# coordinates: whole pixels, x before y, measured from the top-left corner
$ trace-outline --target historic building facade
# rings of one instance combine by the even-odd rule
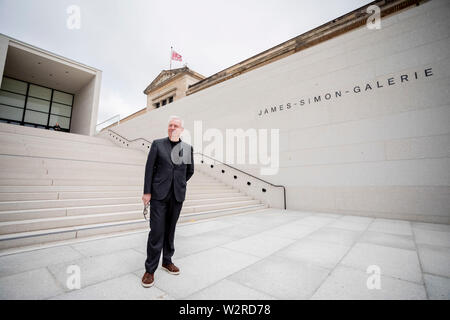
[[[205,78],[205,77],[186,67],[176,69],[168,70],[163,70],[147,87],[144,92],[147,96],[147,112],[173,102],[185,96],[189,86]]]

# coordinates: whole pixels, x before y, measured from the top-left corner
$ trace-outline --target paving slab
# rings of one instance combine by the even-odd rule
[[[331,274],[314,294],[312,299],[325,300],[368,300],[387,299],[392,300],[397,299],[405,300],[422,299],[426,299],[426,292],[424,286],[416,283],[397,279],[386,276],[381,276],[379,282],[379,289],[370,281],[369,277],[374,275],[360,270],[342,266],[338,266]],[[369,287],[367,284],[369,279]]]
[[[330,217],[326,216],[318,216],[312,215],[304,218],[300,219],[295,222],[297,224],[314,226],[318,227],[322,227],[333,222],[337,220],[337,218]]]
[[[146,232],[139,232],[139,233],[122,236],[114,237],[107,238],[94,241],[88,241],[75,244],[70,246],[79,252],[84,256],[93,256],[106,254],[121,250],[133,248],[139,248],[146,245],[148,236],[148,231]]]
[[[168,300],[174,300],[166,293],[154,286],[149,288],[145,288],[138,285],[142,279],[134,274],[130,273],[108,280],[77,290],[75,289],[69,292],[52,297],[50,300],[83,300],[87,299],[92,300]]]
[[[80,259],[49,266],[49,270],[57,280],[60,285],[65,288],[65,291],[71,291],[67,287],[66,283],[70,275],[68,271],[69,266],[78,266],[80,271],[81,288],[107,280],[144,268],[144,265],[146,256],[132,249],[128,249],[104,255],[91,257],[84,257]]]
[[[382,219],[376,218],[369,226],[367,231],[374,231],[378,232],[398,234],[405,235],[412,235],[412,230],[411,223],[408,221],[400,220]]]
[[[427,290],[429,299],[436,300],[450,300],[450,278],[442,277],[429,274],[424,274],[424,278],[426,290]]]
[[[416,246],[412,236],[408,235],[403,235],[386,233],[373,231],[366,231],[358,241],[361,242],[376,244],[383,246],[412,250],[416,250]]]
[[[340,221],[349,222],[358,223],[366,225],[370,224],[375,218],[369,217],[360,216],[344,215],[338,220]]]
[[[273,255],[258,262],[228,277],[228,279],[275,297],[278,299],[309,299],[315,291],[325,279],[328,276],[329,270],[317,266],[310,263],[305,263],[279,257]]]
[[[218,230],[232,226],[232,224],[218,220],[211,220],[209,221],[205,221],[191,224],[182,226],[181,228],[177,228],[176,233],[177,234],[183,236],[192,236],[212,231]]]
[[[64,292],[63,288],[60,286],[51,274],[46,268],[41,268],[32,270],[0,278],[0,300],[39,300],[46,299]]]
[[[348,230],[339,228],[327,227],[323,227],[318,230],[308,235],[305,239],[310,239],[315,240],[322,241],[345,246],[352,246],[357,240],[360,237],[361,233],[360,231]]]
[[[187,237],[181,236],[176,236],[174,241],[175,249],[173,259],[178,259],[199,252],[231,242],[235,240],[235,238],[231,236],[221,234],[214,231],[203,233],[196,235]],[[138,249],[140,251],[146,255],[146,246]]]
[[[23,249],[16,253],[0,255],[0,299],[233,299],[449,299],[450,285],[450,266],[449,225],[374,218],[368,217],[322,213],[271,208],[263,211],[221,217],[193,223],[178,225],[175,235],[175,254],[172,261],[181,268],[181,275],[174,276],[159,268],[155,274],[155,285],[150,288],[142,288],[141,281],[144,269],[148,231],[89,239],[72,242],[52,244],[47,247]],[[68,269],[72,265],[80,266],[81,275],[81,289],[67,289]],[[378,265],[380,269],[381,289],[367,289],[368,276],[367,267],[371,265]]]
[[[418,229],[435,231],[448,232],[450,232],[450,225],[446,224],[429,223],[419,222],[411,222],[413,230],[414,229]]]
[[[258,257],[242,253],[229,249],[217,247],[210,249],[173,261],[180,269],[180,275],[173,275],[168,273],[159,267],[154,274],[156,287],[167,293],[171,296],[177,299],[185,298],[195,292],[205,288],[250,265],[260,260]],[[143,269],[135,274],[141,277],[145,270]]]
[[[342,265],[356,268],[366,272],[368,267],[374,265],[379,267],[382,275],[387,275],[395,278],[415,282],[422,284],[422,274],[418,256],[416,251],[396,248],[366,243],[357,243],[349,252],[341,262]]]
[[[277,237],[265,234],[258,234],[238,240],[222,245],[221,247],[245,253],[259,257],[263,258],[268,256],[293,243],[295,240]]]
[[[69,246],[58,246],[60,247],[55,247],[24,252],[0,256],[0,277],[2,277],[27,271],[42,268],[51,265],[68,261],[72,261],[82,257],[80,253]]]
[[[344,216],[327,225],[328,227],[339,228],[356,231],[365,231],[373,220],[375,219],[366,217],[349,216]]]
[[[343,215],[341,214],[325,213],[316,213],[315,216],[320,217],[337,218],[335,219],[339,218],[342,218]]]
[[[336,265],[349,250],[351,246],[348,246],[309,239],[302,239],[287,247],[275,253],[276,256],[300,262],[311,263],[321,267],[331,269],[335,267]]]
[[[226,279],[224,279],[214,284],[187,297],[186,299],[193,300],[209,300],[213,297],[217,300],[274,300],[275,298],[267,294],[245,286],[237,282]]]
[[[320,228],[321,227],[305,224],[292,223],[267,229],[259,234],[265,234],[274,236],[279,237],[291,239],[297,239],[295,240],[301,239],[307,236]]]
[[[280,212],[278,217],[263,214],[259,215],[255,214],[248,214],[237,216],[233,220],[233,225],[251,225],[269,228],[278,226],[283,225],[302,218],[302,217],[288,216],[282,217]]]
[[[415,228],[414,230],[414,234],[415,240],[417,244],[426,244],[436,246],[441,246],[450,248],[450,232],[446,232],[431,230],[427,230]]]
[[[423,270],[423,272],[445,277],[450,278],[450,249],[446,247],[426,245],[417,245],[419,255]]]
[[[248,222],[242,223],[243,222],[240,223],[223,229],[217,230],[214,232],[217,234],[228,236],[230,236],[236,239],[244,238],[253,235],[272,229],[273,228],[269,225],[258,225],[252,224]]]

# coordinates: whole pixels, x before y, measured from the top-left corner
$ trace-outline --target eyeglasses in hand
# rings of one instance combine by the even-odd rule
[[[143,213],[145,220],[149,220],[147,216],[149,213],[149,209],[150,203],[148,202],[149,203],[145,204],[143,211]]]

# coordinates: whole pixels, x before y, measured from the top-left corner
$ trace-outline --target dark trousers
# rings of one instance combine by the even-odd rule
[[[174,244],[175,227],[181,210],[183,202],[178,202],[175,198],[173,184],[165,199],[161,200],[150,199],[150,229],[147,245],[147,258],[145,262],[145,270],[150,273],[154,273],[158,266],[161,253],[161,249],[163,252],[163,258],[162,262],[164,265],[172,262],[171,259],[175,251]]]

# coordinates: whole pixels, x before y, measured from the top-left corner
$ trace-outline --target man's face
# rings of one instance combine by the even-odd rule
[[[173,119],[169,122],[168,129],[168,135],[171,141],[178,141],[180,134],[182,133],[184,129],[181,125],[181,121],[177,119]]]

